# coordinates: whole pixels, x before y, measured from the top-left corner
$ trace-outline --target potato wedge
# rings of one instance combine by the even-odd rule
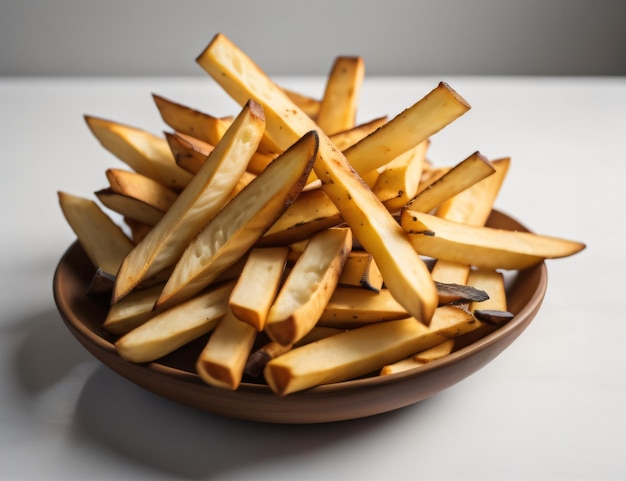
[[[179,133],[173,133],[165,132],[164,134],[176,163],[180,167],[194,175],[198,172],[207,159],[209,155],[215,148],[207,143],[202,147],[190,141],[188,136],[184,136]]]
[[[64,216],[95,268],[100,270],[113,278],[117,272],[123,260],[134,247],[134,244],[116,223],[92,200],[64,192],[58,191],[58,200]]]
[[[572,255],[584,249],[585,245],[579,242],[526,232],[512,231],[487,227],[472,226],[445,220],[432,215],[406,209],[401,216],[402,227],[407,233],[416,250],[426,256],[453,261],[484,268],[513,270],[527,268],[549,258],[559,258]]]
[[[278,291],[284,273],[289,247],[275,247],[271,248],[252,248],[242,272],[231,294],[229,306],[234,315],[240,320],[248,323],[258,331],[262,331],[270,309]]]
[[[339,56],[335,60],[328,76],[324,92],[317,117],[317,124],[328,136],[352,128],[355,124],[361,89],[365,73],[365,66],[363,58],[356,56]]]
[[[246,362],[250,354],[257,332],[253,326],[236,318],[232,311],[227,310],[226,314],[218,324],[198,358],[196,364],[196,370],[203,381],[210,385],[223,389],[236,390],[241,382]]]
[[[263,105],[266,113],[268,135],[279,146],[289,146],[309,130],[317,130],[320,137],[319,153],[314,166],[315,173],[323,184],[322,188],[335,204],[355,236],[374,257],[391,292],[415,318],[428,323],[437,305],[437,292],[428,270],[422,259],[410,244],[404,232],[384,206],[356,173],[346,158],[315,123],[290,100],[278,86],[268,78],[261,69],[223,34],[218,34],[196,60],[239,104],[252,98]],[[467,110],[467,104],[449,88],[442,86],[443,95],[431,95],[431,99],[445,99],[442,105],[439,101],[427,102],[429,108],[416,108],[411,111],[429,112],[435,104],[447,112],[459,112]],[[425,139],[418,135],[397,150],[399,155]],[[427,114],[428,126],[421,132],[433,132],[433,119]],[[352,158],[356,160],[360,151],[365,158],[371,159],[360,147]],[[395,146],[395,141],[385,134],[386,144]],[[413,124],[407,131],[420,130]],[[389,132],[401,132],[392,127]],[[448,107],[456,103],[460,108]],[[439,113],[434,117],[441,118],[443,114]],[[365,139],[350,149],[354,149]]]
[[[329,136],[330,139],[337,148],[342,151],[350,147],[384,125],[387,121],[387,116],[381,116],[367,122],[357,125],[351,129],[345,130]]]
[[[265,331],[271,340],[287,345],[297,342],[315,326],[336,287],[344,265],[352,247],[352,234],[349,228],[331,228],[318,233],[310,239],[303,252],[294,265],[270,309],[265,326]]]
[[[126,218],[135,220],[143,224],[153,227],[162,219],[164,212],[154,206],[143,201],[126,195],[114,192],[111,188],[104,188],[93,193],[104,206]]]
[[[428,327],[412,318],[377,323],[353,329],[292,350],[268,362],[264,371],[265,378],[274,393],[280,395],[285,395],[319,385],[352,379],[378,371],[384,366],[434,346],[448,339],[477,328],[481,324],[469,312],[453,306],[437,307]]]
[[[151,179],[138,173],[114,168],[110,168],[105,171],[110,187],[114,192],[128,196],[142,201],[149,205],[153,206],[160,211],[164,212],[168,210],[178,197],[178,193]]]
[[[114,303],[126,295],[146,277],[158,272],[176,263],[191,240],[200,230],[225,204],[246,168],[249,159],[256,150],[265,126],[262,108],[253,101],[245,105],[208,160],[160,221],[124,260],[118,273],[114,290]]]
[[[104,119],[86,115],[85,120],[91,131],[103,147],[129,166],[136,172],[151,178],[167,187],[179,192],[191,181],[192,175],[176,164],[166,140],[141,129]]]
[[[284,211],[291,201],[300,194],[317,154],[318,142],[317,134],[313,131],[305,135],[283,154],[270,164],[266,170],[251,182],[214,217],[202,229],[184,251],[156,304],[172,305],[192,296],[209,284],[223,271],[238,260],[245,252],[252,247],[269,227]]]
[[[117,340],[115,344],[117,351],[121,357],[131,362],[140,363],[152,361],[164,356],[209,332],[215,328],[228,309],[228,299],[233,286],[233,282],[221,284],[171,309],[163,311],[130,331]]]

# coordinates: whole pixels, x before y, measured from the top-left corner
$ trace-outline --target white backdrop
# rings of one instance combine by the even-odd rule
[[[619,0],[414,0],[318,0],[311,2],[280,0],[183,0],[0,0],[0,75],[190,75],[203,73],[194,60],[216,32],[223,32],[235,41],[272,75],[319,75],[327,72],[336,54],[357,54],[364,56],[369,75],[438,75],[442,74],[459,75],[626,75],[626,2]]]

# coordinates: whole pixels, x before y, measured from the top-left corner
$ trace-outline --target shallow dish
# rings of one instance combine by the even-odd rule
[[[453,385],[480,369],[508,347],[528,326],[540,308],[547,286],[547,271],[544,263],[506,277],[508,308],[516,316],[506,324],[476,341],[469,338],[448,356],[411,370],[385,376],[376,376],[321,386],[282,397],[276,395],[265,385],[244,382],[236,392],[210,387],[201,380],[194,370],[195,359],[206,342],[206,337],[189,344],[158,361],[144,364],[135,364],[125,361],[117,354],[113,343],[115,338],[101,328],[107,312],[108,296],[93,297],[85,294],[93,273],[93,267],[80,245],[74,242],[61,258],[54,275],[53,288],[56,305],[67,327],[82,345],[99,360],[119,374],[140,386],[166,398],[216,414],[247,420],[277,423],[323,423],[365,417],[401,408],[423,400]],[[528,231],[525,227],[507,215],[494,211],[487,225],[505,229]]]

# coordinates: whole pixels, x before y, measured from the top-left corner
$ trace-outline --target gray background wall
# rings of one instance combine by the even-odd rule
[[[269,74],[325,74],[337,54],[359,54],[365,58],[368,75],[392,74],[531,75],[626,75],[626,1],[618,0],[375,0],[316,0],[307,2],[278,0],[181,0],[0,0],[0,75],[184,75],[203,74],[194,60],[217,31],[225,33],[251,55]]]

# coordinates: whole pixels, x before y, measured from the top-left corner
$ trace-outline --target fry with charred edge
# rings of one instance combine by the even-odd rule
[[[406,209],[401,216],[402,227],[409,236],[411,242],[417,251],[426,256],[458,262],[485,268],[514,270],[527,268],[549,258],[558,258],[570,256],[584,249],[584,244],[570,240],[527,232],[515,231],[486,227],[473,226],[445,220],[432,215]]]
[[[344,286],[361,287],[376,292],[380,291],[383,285],[383,280],[379,269],[373,257],[367,251],[362,251],[352,250],[341,273],[338,284]]]
[[[230,297],[229,306],[233,313],[238,319],[251,325],[258,331],[262,331],[269,311],[278,291],[283,276],[289,247],[276,247],[272,248],[251,248],[247,261]]]
[[[60,191],[58,191],[58,200],[64,216],[95,268],[101,269],[104,273],[115,276],[124,258],[134,247],[133,243],[116,223],[92,200]]]
[[[222,284],[194,298],[171,309],[163,311],[121,337],[114,345],[121,357],[131,362],[140,363],[152,361],[168,354],[214,329],[221,318],[225,315],[228,305],[228,299],[233,283]]]
[[[353,167],[359,174],[363,175],[388,163],[398,156],[426,140],[465,113],[470,109],[469,104],[446,83],[442,82],[413,106],[406,109],[374,132],[344,152],[345,156]]]
[[[264,371],[265,378],[274,393],[284,395],[323,384],[337,382],[355,378],[378,371],[384,366],[436,345],[446,340],[477,328],[481,324],[469,312],[452,306],[445,306],[436,309],[429,327],[425,326],[413,318],[409,318],[373,324],[353,329],[292,350],[268,362]]]
[[[190,173],[176,165],[166,140],[141,129],[108,120],[86,115],[85,120],[91,131],[103,147],[129,166],[136,172],[151,178],[172,189],[178,191],[182,190],[190,181],[192,177]]]
[[[246,168],[247,162],[256,149],[263,133],[265,124],[262,107],[253,102],[249,102],[243,108],[207,161],[159,222],[125,259],[118,273],[114,289],[113,303],[117,302],[139,284],[143,279],[176,263],[180,256],[191,240],[206,223],[223,207]]]
[[[455,341],[454,339],[449,339],[433,347],[420,352],[415,355],[385,366],[381,369],[379,375],[387,375],[415,368],[441,358],[449,354],[454,347]]]
[[[237,319],[228,308],[226,313],[215,329],[198,358],[196,364],[196,369],[200,377],[208,384],[222,389],[236,390],[241,382],[245,365],[251,351],[257,333],[256,329],[249,324]]]
[[[165,286],[157,304],[173,305],[192,296],[209,284],[223,271],[235,262],[250,249],[275,220],[283,213],[289,203],[301,193],[317,153],[318,141],[317,134],[313,131],[305,135],[273,162],[224,207],[220,212],[207,223],[186,248],[176,265],[173,272]]]
[[[365,65],[363,59],[357,56],[339,56],[335,60],[329,74],[317,117],[317,124],[328,136],[354,127],[361,89],[365,73]]]
[[[314,169],[323,184],[322,188],[335,204],[354,235],[374,257],[390,290],[410,314],[422,322],[428,323],[437,305],[437,292],[427,267],[420,256],[411,245],[402,229],[384,206],[356,173],[346,158],[332,143],[324,133],[320,131],[320,146]],[[239,104],[252,98],[263,105],[266,113],[267,133],[277,145],[288,146],[308,131],[321,129],[284,94],[249,57],[223,35],[218,34],[196,60]],[[427,102],[430,106],[438,103],[435,99],[446,98],[445,104],[438,106],[448,112],[457,109],[449,106],[455,103],[463,106],[463,112],[469,108],[449,87],[442,85],[443,95],[433,94]],[[391,159],[426,139],[411,135],[411,141],[399,148]],[[392,132],[420,130],[417,126],[424,118],[418,116],[406,129],[391,127]],[[386,147],[393,146],[392,151],[403,138],[404,132],[396,137],[386,136]],[[429,127],[422,132],[432,132],[433,119],[425,115]],[[428,109],[416,108],[421,112],[428,112]],[[357,160],[360,156],[355,154],[353,160]]]
[[[344,265],[352,246],[352,234],[349,228],[332,228],[320,232],[313,236],[294,265],[270,309],[265,326],[265,331],[271,339],[284,345],[296,343],[315,326],[336,286]]]
[[[483,179],[494,173],[495,169],[484,156],[477,152],[475,152],[448,171],[442,176],[419,193],[408,203],[407,208],[421,212],[429,212],[446,200],[459,193]]]

